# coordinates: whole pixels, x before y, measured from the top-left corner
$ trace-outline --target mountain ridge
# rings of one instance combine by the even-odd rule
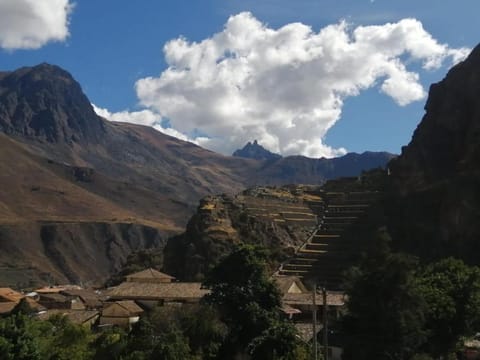
[[[91,247],[96,242],[108,239],[118,245],[117,262],[106,256],[96,258],[100,271],[91,276],[97,280],[108,277],[133,248],[132,247],[164,246],[166,237],[183,230],[201,198],[219,193],[234,194],[253,184],[273,182],[282,184],[292,182],[321,183],[336,172],[331,164],[328,177],[320,172],[326,169],[316,163],[320,160],[303,158],[282,158],[269,165],[263,161],[221,155],[140,125],[110,122],[98,116],[79,85],[68,72],[56,66],[42,64],[35,67],[27,67],[0,75],[0,149],[4,149],[2,166],[4,177],[0,176],[0,184],[4,191],[0,193],[0,225],[4,228],[0,243],[0,248],[4,255],[0,260],[0,267],[8,263],[11,269],[11,245],[17,241],[16,236],[21,236],[23,249],[15,249],[16,259],[25,266],[22,257],[38,271],[52,273],[59,282],[74,279],[81,281],[89,280],[88,273],[83,270],[92,266],[88,252],[79,261],[74,247],[67,245],[76,242],[83,247]],[[46,242],[39,224],[53,224],[62,229],[51,233],[52,242]],[[86,234],[95,233],[90,242],[87,235],[75,240],[75,232]],[[129,224],[139,230],[128,233],[121,224]],[[387,160],[381,157],[373,165],[383,167]],[[39,249],[37,255],[27,254],[28,248]],[[26,231],[19,231],[18,224],[25,224]],[[103,242],[106,247],[100,252],[107,253],[108,242]],[[352,175],[360,171],[358,166]],[[75,264],[67,268],[63,264]]]

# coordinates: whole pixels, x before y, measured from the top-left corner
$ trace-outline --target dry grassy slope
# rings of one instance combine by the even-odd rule
[[[0,284],[15,286],[19,284],[26,285],[29,279],[45,281],[48,273],[56,282],[101,281],[117,270],[131,251],[142,247],[161,246],[167,235],[180,230],[169,220],[168,211],[175,211],[176,204],[169,205],[165,198],[146,189],[137,188],[127,183],[116,182],[95,171],[90,182],[78,181],[73,167],[56,163],[32,154],[22,145],[0,133],[0,229]]]
[[[94,173],[92,182],[81,182],[76,180],[73,173],[74,168],[56,163],[47,159],[33,155],[20,144],[0,133],[0,182],[2,186],[0,190],[0,223],[13,223],[29,221],[96,222],[137,222],[155,226],[163,230],[179,230],[163,218],[160,208],[155,215],[152,208],[156,204],[148,204],[156,199],[151,199],[152,193],[145,189],[135,189],[131,185],[114,181],[98,173]],[[146,202],[138,210],[133,203],[142,200]],[[158,209],[164,199],[157,195]]]

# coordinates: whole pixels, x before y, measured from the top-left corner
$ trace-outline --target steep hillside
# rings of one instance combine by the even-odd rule
[[[397,247],[416,253],[426,258],[449,256],[461,257],[471,263],[479,264],[480,240],[480,47],[477,47],[466,60],[450,70],[444,80],[431,86],[425,115],[415,132],[409,145],[403,148],[401,155],[390,164],[392,185],[391,194],[391,205],[389,209],[390,225]]]

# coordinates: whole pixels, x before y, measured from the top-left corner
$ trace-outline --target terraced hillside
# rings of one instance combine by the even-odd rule
[[[362,249],[352,236],[347,236],[349,230],[366,215],[368,209],[382,194],[378,191],[360,191],[330,192],[321,190],[317,195],[323,199],[323,207],[317,207],[318,225],[312,234],[298,249],[293,256],[279,266],[278,275],[295,275],[305,279],[309,282],[324,286],[330,289],[339,289],[342,285],[342,273],[352,265]]]
[[[236,245],[242,243],[263,245],[270,250],[270,261],[271,271],[286,275],[297,275],[327,286],[332,289],[340,287],[341,273],[355,263],[365,243],[350,236],[350,232],[361,220],[370,206],[382,194],[368,183],[373,178],[370,174],[359,178],[348,178],[329,182],[324,186],[293,185],[278,187],[254,187],[234,196],[223,195],[206,197],[201,201],[196,213],[189,222],[186,232],[177,237],[170,239],[165,249],[165,271],[183,280],[201,280],[206,271],[222,257],[232,251]]]

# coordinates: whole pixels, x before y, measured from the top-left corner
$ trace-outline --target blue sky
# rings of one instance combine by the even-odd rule
[[[10,32],[26,30],[21,18],[15,18],[16,23],[0,26],[0,70],[10,70],[43,62],[56,64],[70,71],[102,114],[114,120],[124,120],[151,125],[167,133],[196,140],[200,145],[225,153],[256,137],[271,149],[285,154],[298,153],[314,156],[341,154],[343,150],[362,152],[366,150],[399,152],[402,145],[406,145],[422,116],[425,99],[418,91],[398,93],[403,84],[393,84],[394,89],[382,88],[385,78],[401,79],[388,70],[394,62],[382,64],[384,73],[367,85],[360,78],[347,89],[340,87],[329,93],[321,83],[321,75],[327,70],[318,71],[315,67],[323,64],[321,59],[310,62],[298,74],[291,69],[298,65],[298,58],[289,63],[278,65],[278,60],[260,62],[250,60],[250,71],[265,67],[253,80],[237,79],[238,64],[228,69],[226,77],[211,79],[204,92],[187,87],[201,79],[195,72],[207,71],[203,63],[196,68],[178,53],[183,49],[179,39],[184,37],[188,50],[204,53],[209,49],[193,49],[192,42],[199,43],[223,32],[230,17],[235,17],[231,27],[252,25],[251,34],[261,36],[275,32],[289,24],[301,23],[312,28],[307,46],[320,42],[314,36],[328,26],[338,26],[344,19],[347,29],[334,28],[336,36],[353,33],[358,28],[377,24],[383,32],[387,23],[398,24],[398,29],[416,29],[412,24],[401,23],[402,19],[414,18],[435,41],[453,50],[474,47],[480,39],[476,25],[480,6],[477,1],[424,0],[420,1],[362,0],[189,0],[147,0],[122,2],[110,0],[95,1],[77,0],[68,14],[69,23],[65,25],[68,36],[60,23],[48,24],[51,31],[35,43],[8,43]],[[418,74],[419,80],[412,83],[421,84],[426,92],[430,83],[442,80],[452,63],[454,57],[447,52],[439,65],[425,70],[428,54],[415,55],[408,49],[397,56],[408,72]],[[0,0],[0,22],[18,7],[29,8],[29,0]],[[238,89],[249,84],[248,93],[223,98],[220,106],[217,100],[223,89],[234,81]],[[298,88],[297,94],[326,93],[318,96],[318,107],[311,104],[317,100],[313,95],[310,102],[295,98],[295,91],[276,94],[277,89]],[[324,86],[337,85],[335,76],[345,82],[350,70],[338,66]],[[188,112],[169,105],[183,95],[193,104]],[[164,45],[172,40],[170,64],[165,60]],[[68,0],[45,0],[52,7],[64,7]],[[255,42],[255,51],[264,54],[262,48],[272,45],[267,41]],[[304,27],[289,28],[289,37],[304,32]],[[307,77],[302,83],[292,83],[292,77]],[[309,81],[307,69],[311,69],[311,76],[320,78],[317,82]],[[181,76],[181,81],[166,80],[171,74]],[[237,54],[228,59],[233,63],[241,56]],[[273,79],[270,89],[264,82]],[[166,71],[169,65],[178,72]],[[34,31],[41,32],[42,27],[37,25]],[[245,109],[245,103],[254,108]],[[340,98],[331,99],[332,93]]]

